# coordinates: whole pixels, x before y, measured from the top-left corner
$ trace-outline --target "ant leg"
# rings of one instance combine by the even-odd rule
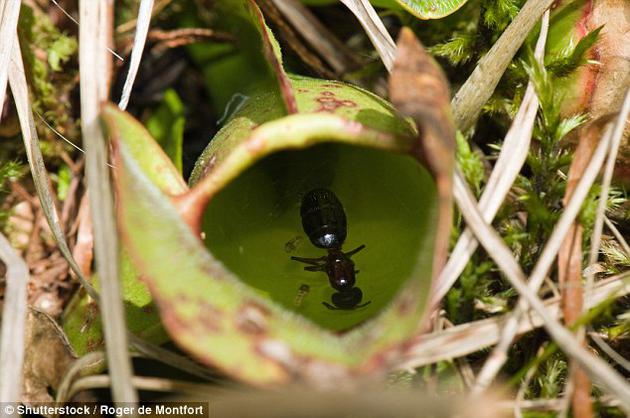
[[[349,257],[357,253],[363,249],[365,248],[365,244],[363,244],[353,250],[346,253],[344,254],[348,257]]]
[[[324,301],[322,301],[322,304],[330,310],[340,310],[340,308],[338,308]]]
[[[353,309],[357,309],[362,308],[370,304],[372,302],[370,301],[367,302],[360,305],[358,305]]]
[[[320,271],[324,271],[326,267],[325,264],[319,264],[321,265],[316,265],[304,267],[304,270],[309,271],[315,272]]]
[[[298,257],[292,256],[291,259],[300,262],[308,264],[318,265],[323,261],[327,258],[325,256],[317,258],[308,258]]]

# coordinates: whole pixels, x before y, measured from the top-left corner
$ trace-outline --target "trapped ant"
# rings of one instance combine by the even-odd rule
[[[347,224],[345,212],[341,203],[332,191],[321,188],[309,191],[302,199],[300,212],[304,231],[314,246],[328,250],[328,255],[317,258],[292,257],[290,259],[312,265],[303,268],[312,272],[322,271],[327,273],[330,284],[337,292],[333,294],[331,298],[333,305],[323,301],[323,305],[332,310],[350,310],[365,307],[372,301],[360,304],[364,294],[355,284],[355,275],[359,272],[350,257],[363,249],[365,245],[360,246],[351,251],[344,253],[341,248],[347,236]]]

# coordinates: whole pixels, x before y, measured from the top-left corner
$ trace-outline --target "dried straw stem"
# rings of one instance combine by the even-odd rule
[[[526,277],[509,249],[501,239],[493,228],[484,221],[472,194],[459,170],[456,175],[454,195],[464,218],[490,256],[503,271],[507,278],[526,303],[519,303],[519,307],[528,304],[543,318],[545,328],[553,339],[564,352],[583,367],[592,378],[598,380],[603,387],[613,394],[618,397],[624,410],[630,413],[630,386],[625,379],[600,358],[594,356],[579,345],[574,335],[561,325],[546,309],[543,303],[534,292],[526,283]],[[610,135],[605,135],[601,142],[607,147],[610,140]]]
[[[29,275],[29,270],[24,261],[14,250],[4,235],[0,233],[0,257],[7,267],[6,280],[6,286],[2,316],[2,327],[0,335],[0,402],[17,402],[21,400],[22,380],[22,366],[24,358],[25,334],[25,329],[27,309],[27,286]],[[5,416],[4,408],[1,415]]]

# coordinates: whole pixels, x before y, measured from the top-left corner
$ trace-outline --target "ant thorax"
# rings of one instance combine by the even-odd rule
[[[340,251],[330,251],[326,261],[326,271],[331,285],[335,290],[344,291],[352,288],[355,284],[355,269],[354,262]]]

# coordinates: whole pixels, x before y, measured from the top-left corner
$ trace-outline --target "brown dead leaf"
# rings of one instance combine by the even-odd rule
[[[34,226],[34,216],[31,204],[27,201],[20,201],[11,208],[11,214],[7,220],[6,229],[7,236],[13,248],[23,253],[28,247],[30,239]]]
[[[585,5],[584,13],[577,25],[582,29],[580,35],[584,36],[591,31],[603,26],[602,31],[588,58],[597,62],[596,64],[584,65],[576,70],[578,80],[565,95],[561,110],[564,117],[584,113],[588,114],[592,124],[597,128],[602,126],[619,112],[627,89],[630,85],[630,42],[625,41],[630,33],[630,3],[626,0],[598,0]],[[615,169],[615,180],[626,184],[630,183],[630,121],[627,122],[620,148]],[[574,145],[586,135],[591,127],[587,125],[570,136],[569,144]]]
[[[451,225],[452,197],[452,178],[454,167],[455,139],[455,128],[451,113],[449,84],[442,70],[427,52],[411,30],[407,28],[402,28],[397,44],[397,53],[389,83],[390,99],[400,113],[413,119],[419,131],[415,152],[415,156],[432,172],[437,184],[440,214],[435,249],[433,267],[434,277],[438,274],[446,259],[449,233]]]
[[[23,391],[21,400],[26,404],[38,402],[50,402],[54,400],[49,393],[49,389],[56,390],[62,378],[77,357],[66,338],[62,330],[50,316],[43,312],[30,308],[27,316],[25,342],[26,349],[23,368]]]
[[[93,244],[94,238],[92,228],[92,220],[90,212],[88,194],[86,192],[82,198],[79,207],[79,211],[77,216],[78,224],[76,243],[73,249],[73,255],[84,275],[88,277],[90,274],[93,257]]]
[[[576,220],[567,234],[559,250],[558,257],[558,278],[562,294],[562,307],[565,324],[570,325],[575,323],[583,313],[584,291],[582,280],[583,226]],[[567,204],[593,155],[601,134],[600,124],[594,123],[579,131],[579,141],[569,171],[564,199],[564,204]],[[584,370],[572,363],[573,371],[571,375],[574,385],[572,400],[574,415],[578,418],[592,418],[594,413],[590,397],[591,391],[591,382]],[[580,337],[581,344],[585,343],[584,338]]]

